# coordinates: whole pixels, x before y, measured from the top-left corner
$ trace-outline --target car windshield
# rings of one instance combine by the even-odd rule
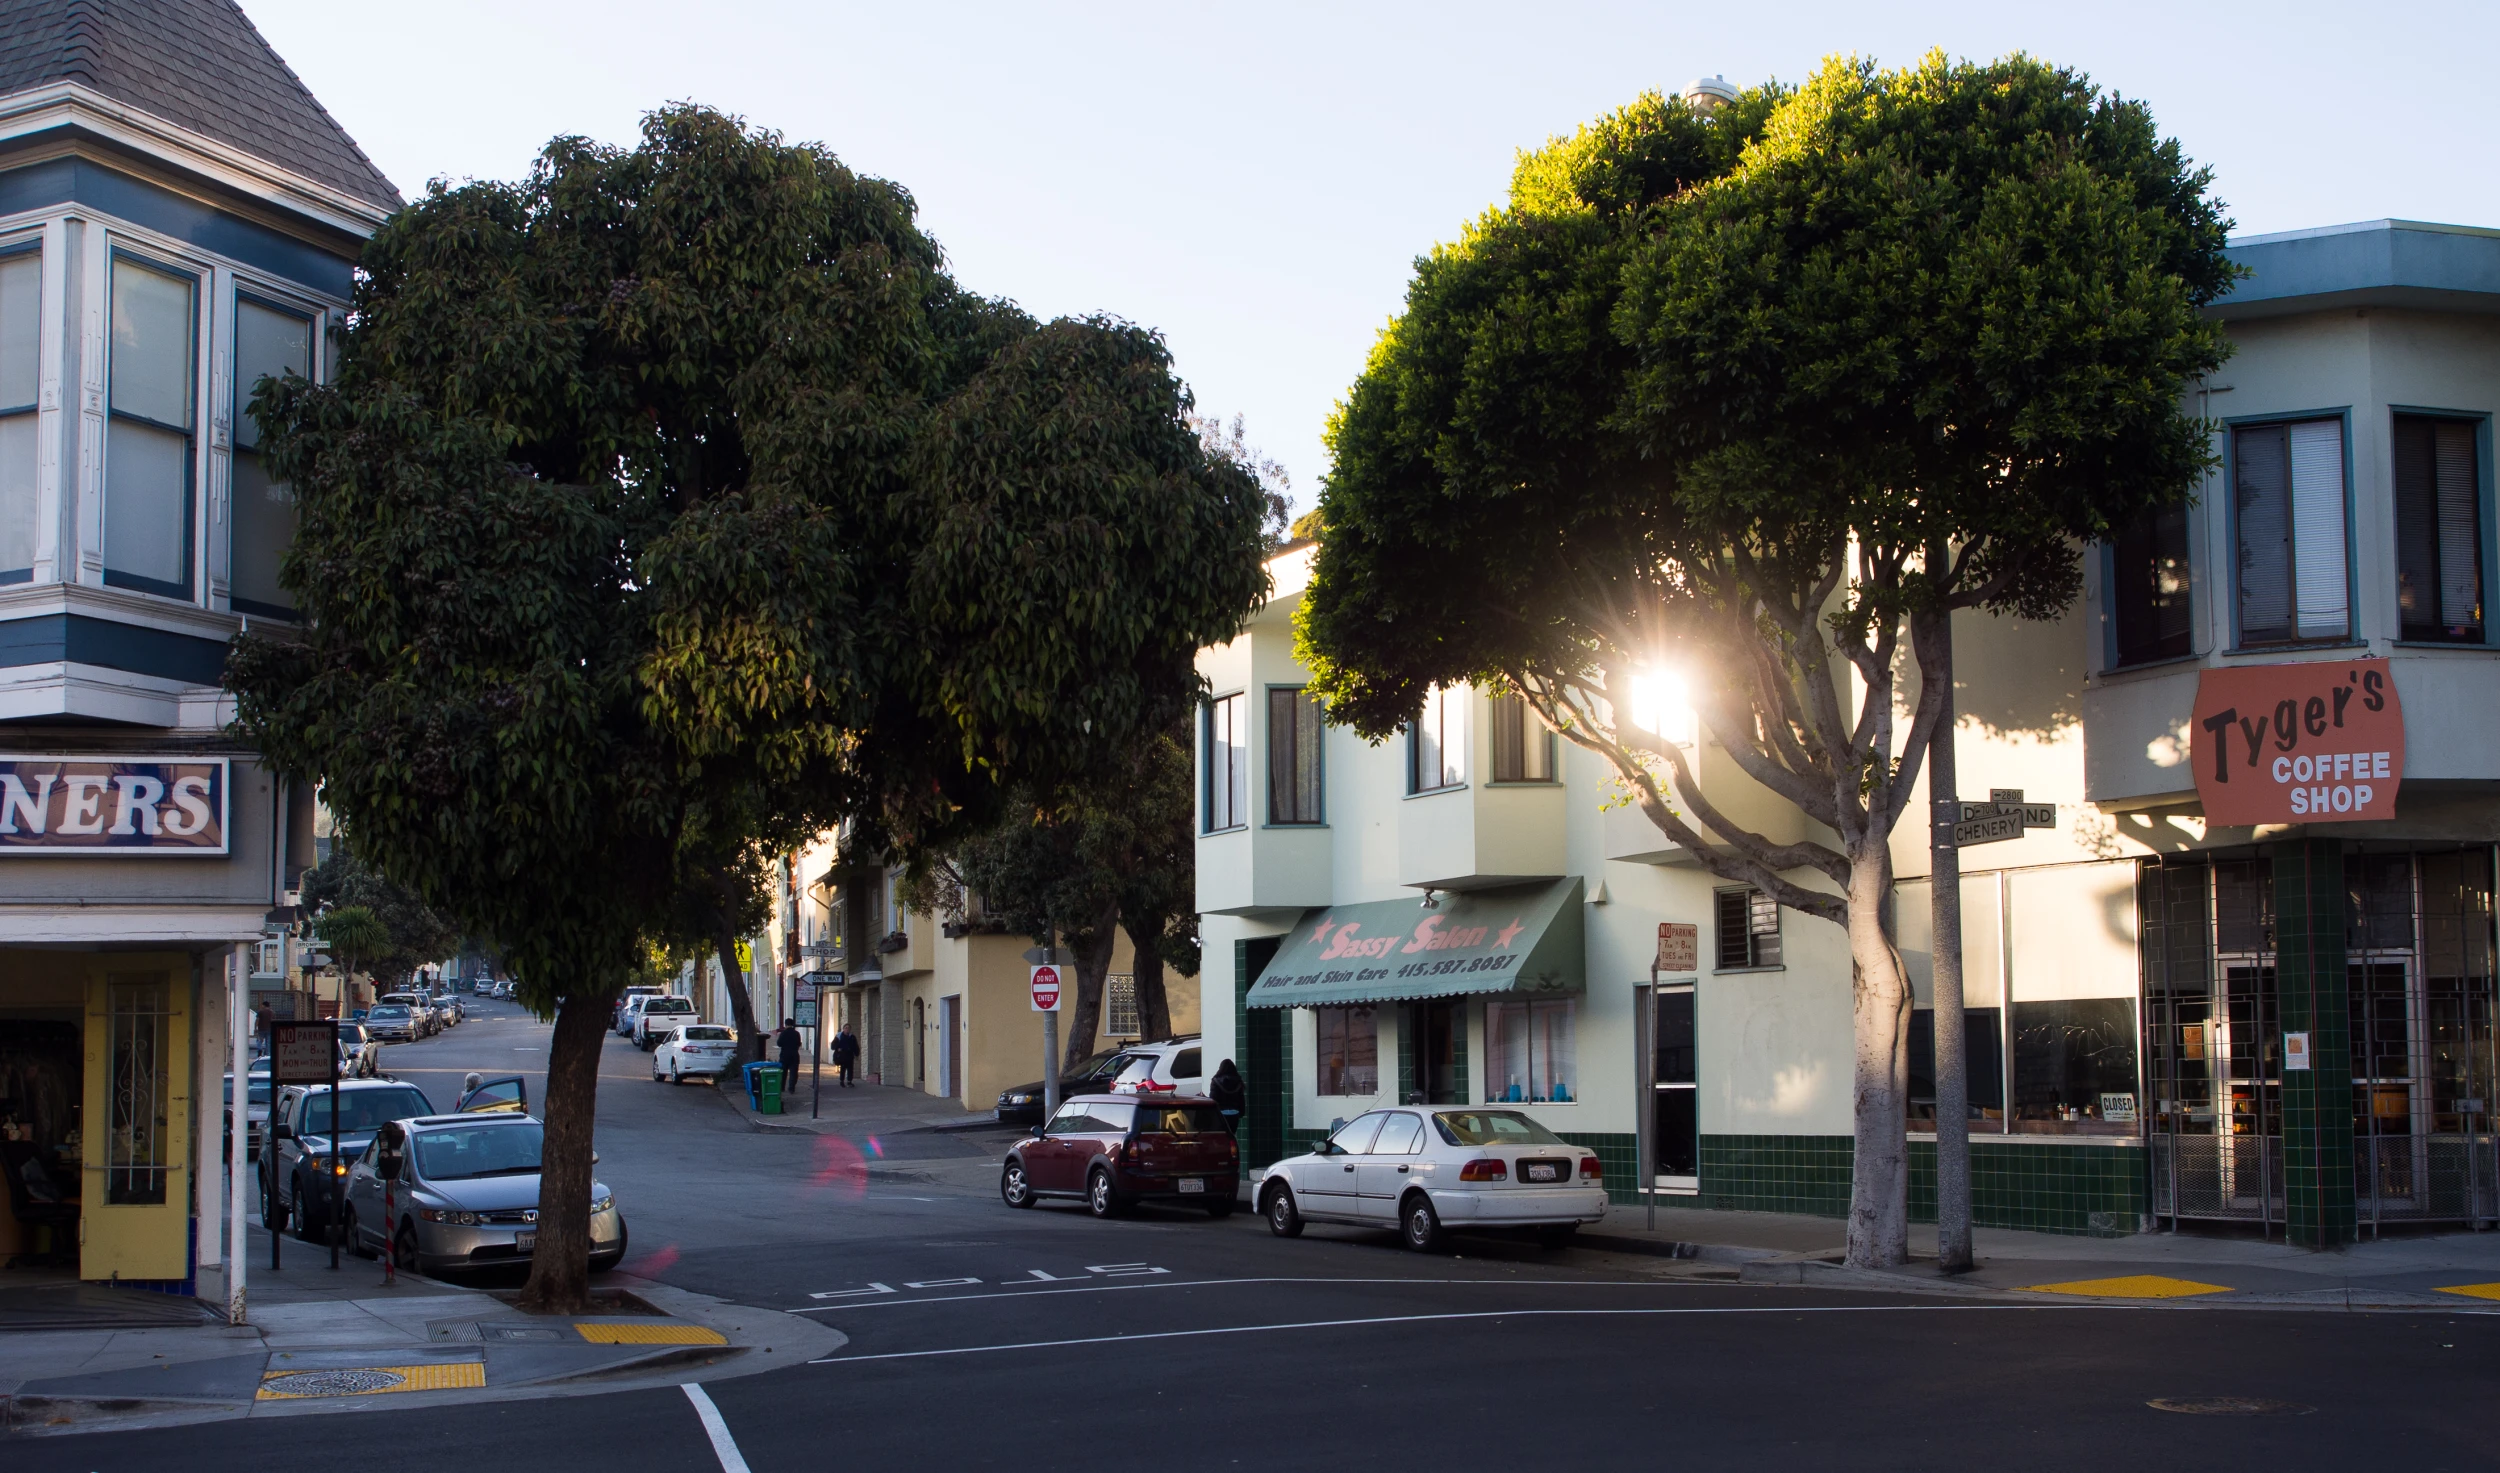
[[[272,1090],[268,1075],[248,1076],[246,1098],[248,1104],[269,1104]],[[231,1104],[233,1092],[233,1082],[230,1076],[225,1080],[225,1099]]]
[[[1432,1117],[1437,1131],[1448,1144],[1462,1146],[1532,1145],[1560,1145],[1565,1143],[1549,1130],[1518,1112],[1493,1110],[1439,1112]]]
[[[729,1029],[721,1026],[703,1025],[692,1025],[679,1030],[677,1036],[684,1041],[726,1042],[731,1040],[732,1036]]]
[[[412,1086],[397,1086],[374,1089],[343,1090],[338,1093],[338,1116],[336,1128],[341,1134],[372,1132],[388,1121],[434,1113],[428,1099]],[[297,1110],[298,1129],[305,1134],[327,1135],[332,1128],[330,1092],[325,1088],[309,1093]]]
[[[1144,1104],[1139,1107],[1135,1128],[1138,1134],[1224,1134],[1226,1129],[1221,1113],[1211,1106]]]
[[[409,1008],[398,1005],[384,1005],[372,1009],[368,1015],[369,1019],[376,1021],[403,1020],[409,1016]]]
[[[536,1174],[540,1167],[543,1134],[537,1121],[488,1126],[432,1128],[415,1134],[415,1147],[419,1176],[430,1181],[448,1181],[507,1175]]]

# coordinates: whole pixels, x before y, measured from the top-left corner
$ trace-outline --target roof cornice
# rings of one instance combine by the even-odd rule
[[[204,178],[228,190],[360,238],[371,237],[390,213],[345,193],[112,98],[80,83],[59,82],[0,97],[0,144],[62,128],[82,129],[121,147]]]

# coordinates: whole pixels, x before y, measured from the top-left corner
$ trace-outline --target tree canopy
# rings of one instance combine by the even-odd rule
[[[1161,339],[1107,316],[1044,323],[956,284],[903,188],[709,110],[680,105],[652,113],[632,149],[557,138],[523,181],[436,185],[370,241],[331,383],[263,382],[252,397],[274,474],[295,488],[301,527],[282,576],[304,614],[300,635],[255,627],[231,656],[242,730],[285,772],[315,778],[366,858],[470,930],[495,937],[529,1005],[558,1019],[548,1079],[548,1209],[530,1292],[555,1307],[580,1301],[598,1021],[648,948],[751,918],[771,856],[849,813],[925,838],[995,811],[1004,782],[1047,779],[1165,723],[1189,692],[1148,678],[1235,632],[1263,589],[1257,480],[1201,448]]]
[[[1333,719],[1379,739],[1405,724],[1432,686],[1471,683],[1518,692],[1563,737],[1594,753],[1661,829],[1711,870],[1848,929],[1856,975],[1858,1155],[1850,1250],[1858,1262],[1899,1261],[1907,1165],[1900,1141],[1908,992],[1886,920],[1892,831],[1910,800],[1937,709],[1935,684],[1903,706],[1903,636],[1965,607],[2044,616],[2075,597],[2081,543],[2190,494],[2209,457],[2202,429],[2180,409],[2185,382],[2222,362],[2224,337],[2201,313],[2230,283],[2220,206],[2143,105],[2102,94],[2083,76],[2018,55],[1980,65],[1932,56],[1900,72],[1834,59],[1801,88],[1757,87],[1707,116],[1653,94],[1521,159],[1508,200],[1420,262],[1407,301],[1331,423],[1320,545],[1299,639]],[[1630,686],[1672,671],[1733,767],[1813,820],[1809,838],[1777,842],[1730,820],[1695,776],[1690,750],[1631,723]]]
[[[380,943],[356,949],[358,968],[377,978],[401,979],[420,965],[450,956],[462,940],[457,927],[427,905],[418,895],[364,864],[349,845],[340,841],[321,864],[306,872],[300,885],[302,905],[315,911],[332,906],[324,925],[344,907],[360,908],[372,915],[384,929]]]

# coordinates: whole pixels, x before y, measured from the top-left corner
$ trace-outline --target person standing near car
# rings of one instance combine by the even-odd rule
[[[831,1058],[837,1069],[839,1087],[851,1087],[853,1082],[853,1068],[859,1053],[859,1047],[856,1039],[845,1023],[831,1041]]]
[[[783,1079],[782,1087],[786,1097],[794,1091],[803,1042],[794,1018],[785,1018],[785,1022],[775,1038]]]
[[[1222,1061],[1207,1085],[1207,1095],[1223,1117],[1228,1131],[1237,1136],[1240,1122],[1246,1105],[1246,1087],[1233,1060],[1227,1058]]]

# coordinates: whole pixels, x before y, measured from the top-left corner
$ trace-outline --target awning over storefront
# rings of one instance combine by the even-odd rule
[[[1559,994],[1585,991],[1585,947],[1581,881],[1576,878],[1543,884],[1444,894],[1435,908],[1425,909],[1417,898],[1330,907],[1306,912],[1248,993],[1249,1008],[1274,1008],[1420,1000],[1482,994]]]

